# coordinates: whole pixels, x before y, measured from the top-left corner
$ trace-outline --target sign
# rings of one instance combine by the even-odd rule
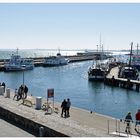
[[[47,98],[51,98],[54,97],[54,89],[48,89]]]

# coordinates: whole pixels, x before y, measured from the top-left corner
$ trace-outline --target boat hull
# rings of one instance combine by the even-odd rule
[[[88,80],[91,81],[104,81],[104,76],[88,76]]]
[[[23,71],[23,68],[21,67],[5,67],[4,70],[4,72],[11,72],[14,71],[12,72],[17,71]],[[31,67],[26,67],[24,70],[24,71],[29,70],[33,70],[34,66],[29,66]]]
[[[140,65],[131,65],[134,67],[139,71],[140,71]]]

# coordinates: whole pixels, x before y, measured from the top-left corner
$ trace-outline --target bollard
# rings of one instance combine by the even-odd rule
[[[42,97],[36,97],[36,109],[41,109],[42,103]]]
[[[44,135],[44,127],[40,126],[42,127],[39,127],[39,137],[43,137]]]
[[[9,98],[10,98],[10,89],[8,87],[6,90],[6,97]]]
[[[3,95],[4,93],[4,86],[0,86],[0,94]]]

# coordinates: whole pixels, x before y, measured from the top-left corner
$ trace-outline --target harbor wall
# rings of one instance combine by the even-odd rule
[[[0,117],[5,120],[15,125],[16,126],[21,128],[34,135],[38,137],[41,135],[41,136],[46,137],[68,137],[67,135],[63,134],[41,124],[39,124],[39,123],[25,117],[26,116],[21,116],[17,114],[16,113],[6,109],[2,107],[0,107]],[[41,133],[40,130],[41,127],[43,127],[43,129],[42,134],[39,133]]]

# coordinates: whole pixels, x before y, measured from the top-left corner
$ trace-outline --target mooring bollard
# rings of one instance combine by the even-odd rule
[[[40,126],[42,127],[39,127],[39,137],[43,137],[44,135],[44,127]]]

